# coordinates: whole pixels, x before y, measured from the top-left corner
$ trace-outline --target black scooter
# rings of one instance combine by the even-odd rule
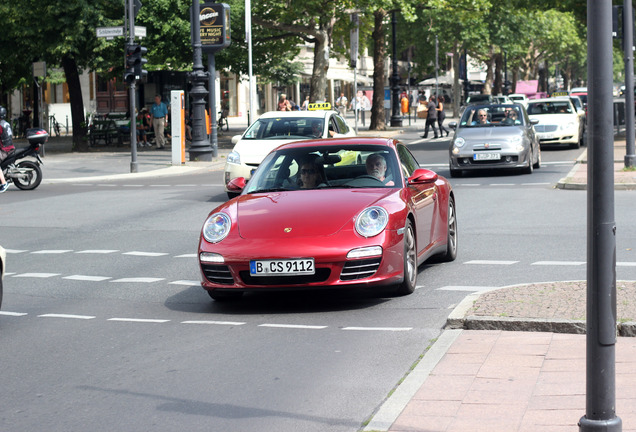
[[[1,162],[0,166],[7,182],[13,182],[18,189],[27,190],[32,190],[38,187],[42,180],[42,172],[40,167],[43,163],[38,153],[40,146],[47,142],[49,135],[44,129],[38,128],[32,128],[27,130],[27,139],[29,143],[28,147],[17,149]]]

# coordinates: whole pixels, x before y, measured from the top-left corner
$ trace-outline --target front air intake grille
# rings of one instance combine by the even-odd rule
[[[252,276],[249,271],[240,271],[239,276],[246,285],[300,285],[314,283],[320,283],[325,281],[329,278],[331,271],[329,268],[317,268],[314,275],[281,276]]]
[[[372,276],[379,268],[381,261],[381,256],[376,258],[351,261],[346,262],[340,276],[340,280],[345,281],[360,279]]]
[[[234,285],[234,280],[230,271],[228,267],[224,265],[220,265],[202,264],[202,269],[205,276],[208,281],[212,283],[228,285]]]

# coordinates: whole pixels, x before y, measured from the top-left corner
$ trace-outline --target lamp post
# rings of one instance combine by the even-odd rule
[[[402,117],[400,113],[399,86],[398,61],[397,60],[397,45],[396,36],[397,18],[395,9],[392,13],[392,47],[393,55],[392,62],[391,91],[392,96],[391,98],[392,114],[390,123],[392,127],[398,127],[402,126]]]
[[[205,114],[205,107],[206,103],[204,99],[208,92],[203,84],[208,80],[208,73],[205,73],[202,61],[202,49],[200,33],[200,5],[199,0],[193,0],[192,5],[192,17],[191,15],[193,34],[193,71],[187,75],[192,83],[192,88],[190,92],[192,99],[192,142],[189,152],[191,161],[211,161],[213,152],[207,137]],[[215,117],[214,113],[210,113],[211,119],[211,123],[215,125]]]

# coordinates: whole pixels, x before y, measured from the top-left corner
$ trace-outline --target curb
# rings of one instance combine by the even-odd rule
[[[586,334],[586,320],[550,319],[526,318],[496,317],[466,315],[478,298],[483,294],[487,292],[515,287],[513,286],[506,286],[467,295],[455,308],[448,317],[444,328],[449,329],[480,330],[522,331],[531,332],[544,332],[578,334]],[[636,322],[630,321],[617,323],[617,335],[624,337],[636,337]]]

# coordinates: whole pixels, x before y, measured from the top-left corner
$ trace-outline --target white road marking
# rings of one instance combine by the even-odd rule
[[[172,185],[162,184],[152,184],[148,186],[152,187],[172,187]]]
[[[12,277],[14,277],[19,278],[17,277],[24,278],[30,278],[28,277],[35,278],[48,278],[56,276],[60,276],[60,274],[56,273],[20,273],[22,274],[17,274]]]
[[[168,253],[148,252],[136,251],[132,251],[130,252],[126,252],[122,254],[125,255],[140,256],[151,257],[155,257],[168,255]]]
[[[29,315],[27,313],[23,313],[4,311],[0,311],[0,315],[9,316],[15,316],[17,317]]]
[[[515,184],[511,183],[493,183],[491,184],[488,185],[492,187],[505,186],[515,186]]]
[[[5,249],[6,253],[9,254],[17,254],[27,252],[27,250],[21,250],[9,249]]]
[[[554,266],[580,266],[586,264],[586,262],[578,261],[538,261],[530,264],[533,265]]]
[[[177,285],[192,286],[199,286],[201,285],[201,281],[187,280],[179,280],[177,281],[169,282],[169,284]]]
[[[201,321],[193,320],[191,321],[184,321],[180,323],[185,324],[193,324],[214,325],[224,325],[237,326],[244,325],[247,323],[243,322],[219,321]]]
[[[61,318],[74,319],[78,319],[87,320],[97,318],[94,316],[79,315],[65,314],[45,314],[41,315],[38,315],[38,317],[45,318]]]
[[[118,185],[105,183],[103,184],[97,184],[97,186],[102,187],[114,187]]]
[[[464,263],[465,264],[487,265],[512,265],[520,262],[519,261],[515,261],[493,260],[471,260]]]
[[[475,184],[477,183],[470,184],[466,183],[463,183],[458,185],[459,186],[476,187],[482,186],[482,184]]]
[[[320,326],[302,325],[280,324],[260,324],[259,327],[281,328],[298,329],[323,329],[328,327],[326,326]]]
[[[439,288],[435,290],[450,291],[459,291],[474,292],[478,292],[489,291],[497,288],[498,287],[480,286],[444,286]]]
[[[616,265],[618,266],[635,267],[636,267],[636,262],[617,262]]]
[[[165,278],[161,278],[141,277],[133,277],[129,278],[123,278],[109,281],[115,283],[149,283],[158,282],[164,280],[165,280]]]
[[[112,277],[100,276],[78,275],[73,275],[69,276],[63,277],[63,279],[73,280],[84,281],[93,281],[97,282],[112,279]]]
[[[138,184],[126,184],[122,186],[126,187],[144,187],[144,185]]]
[[[125,318],[109,318],[108,321],[127,322],[148,323],[163,323],[168,322],[171,320],[151,319],[147,319]]]
[[[85,183],[74,183],[73,186],[77,186],[88,187],[94,186],[93,184]]]
[[[32,254],[63,254],[68,253],[73,251],[71,250],[40,250],[38,251],[34,251],[30,253]]]
[[[174,257],[177,258],[196,258],[197,256],[197,254],[195,253],[191,254],[184,254],[176,256]]]
[[[13,272],[8,272],[3,275],[5,276],[9,276],[14,275],[17,273]]]
[[[100,250],[94,249],[96,250],[85,250],[74,252],[77,254],[108,254],[112,253],[119,252],[119,250]]]
[[[345,327],[341,329],[343,330],[362,331],[409,331],[413,329],[412,327]]]

